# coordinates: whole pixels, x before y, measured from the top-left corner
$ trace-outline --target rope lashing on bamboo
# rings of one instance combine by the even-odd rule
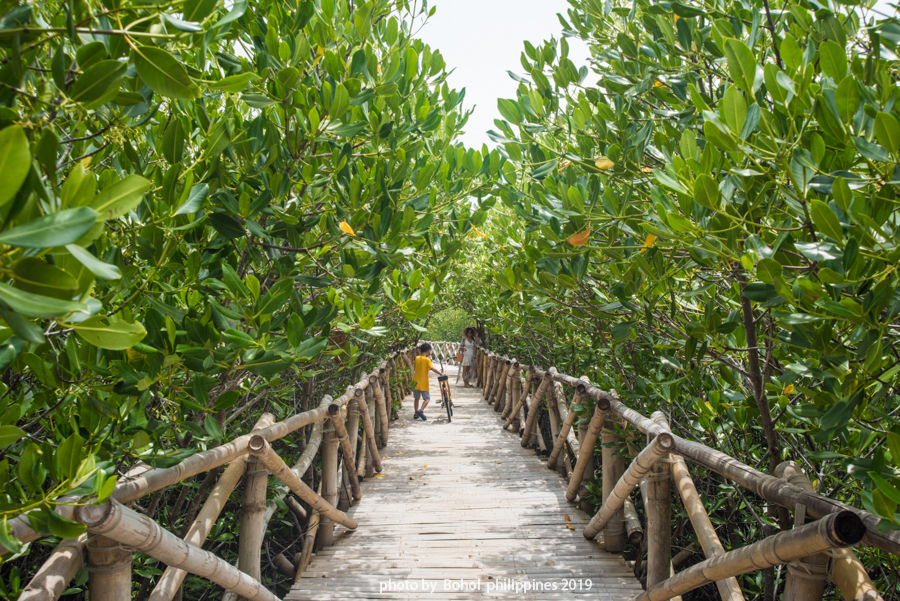
[[[658,459],[672,451],[674,445],[672,435],[666,432],[660,432],[641,452],[632,462],[600,509],[587,526],[584,531],[585,538],[592,539],[606,526],[624,504],[625,500],[641,479],[647,474]]]
[[[828,564],[824,565],[805,562],[800,559],[791,561],[787,565],[788,571],[795,576],[807,580],[824,581],[830,578]]]
[[[78,506],[75,511],[75,519],[85,524],[90,532],[99,534],[140,551],[168,565],[205,578],[251,601],[278,601],[277,597],[259,582],[213,554],[189,544],[159,526],[156,522],[122,505],[113,498],[103,504]]]
[[[852,511],[841,511],[827,516],[817,521],[795,529],[782,532],[750,545],[701,562],[650,588],[637,597],[634,601],[665,601],[715,581],[791,562],[799,558],[837,547],[841,548],[856,544],[863,539],[866,529],[861,519]]]
[[[250,443],[250,450],[252,454],[260,459],[273,474],[280,480],[293,492],[323,516],[352,530],[358,529],[358,522],[333,506],[302,482],[295,472],[290,469],[287,465],[262,436],[252,436]]]

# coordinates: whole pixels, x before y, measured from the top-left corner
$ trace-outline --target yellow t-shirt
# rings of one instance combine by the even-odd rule
[[[415,360],[415,371],[414,376],[415,390],[425,391],[429,391],[429,371],[433,368],[433,364],[429,357],[419,356]]]

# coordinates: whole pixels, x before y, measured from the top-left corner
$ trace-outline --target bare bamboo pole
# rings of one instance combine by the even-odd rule
[[[637,597],[634,601],[665,601],[715,581],[790,562],[808,555],[826,551],[836,547],[845,547],[858,543],[865,535],[865,527],[860,518],[851,511],[842,511],[795,529],[781,532],[756,543],[701,562],[650,588]]]
[[[592,519],[584,531],[584,536],[589,539],[593,539],[622,508],[625,501],[633,489],[659,459],[670,452],[673,447],[672,435],[666,432],[661,432],[647,445],[631,463],[625,473],[619,480],[597,513]]]
[[[335,430],[326,426],[323,442],[321,465],[322,498],[324,502],[333,507],[337,507],[338,494],[337,479],[338,462],[337,451],[339,446]],[[329,514],[323,512],[320,523],[320,532],[317,549],[333,545],[334,522]]]
[[[299,581],[310,561],[312,552],[314,546],[321,517],[319,511],[316,510],[310,519],[306,530],[301,557],[300,564],[297,569],[294,582]],[[321,495],[321,482],[317,493]]]
[[[115,500],[109,500],[104,504],[78,506],[75,512],[75,519],[85,524],[90,532],[103,535],[135,550],[143,552],[168,565],[205,578],[251,601],[278,601],[277,597],[265,588],[262,584],[216,556],[184,541],[161,527],[151,519],[125,507]]]
[[[266,506],[266,493],[269,473],[265,466],[255,457],[250,457],[246,459],[244,494],[241,510],[239,537],[239,550],[238,555],[239,569],[257,581],[261,581],[261,553],[264,534],[263,523]]]
[[[356,399],[363,422],[364,431],[366,432],[366,443],[368,447],[369,460],[371,460],[375,471],[380,473],[382,469],[381,462],[374,431],[373,425],[373,421],[370,417],[369,407],[367,404],[362,390],[357,388],[355,395]]]
[[[375,455],[369,452],[366,458],[365,469],[365,478],[373,478],[376,474],[374,459]],[[369,418],[370,423],[374,423],[375,419],[375,409],[374,404],[369,404],[367,407],[366,412]],[[377,447],[377,445],[372,445],[370,438],[367,434],[366,438],[367,450]],[[380,455],[378,455],[379,459],[380,461]]]
[[[336,405],[332,404],[329,409],[334,438],[340,446],[343,453],[345,466],[355,466],[355,454],[354,450],[351,446],[348,434],[341,415],[341,409]],[[344,470],[349,479],[350,488],[354,499],[361,500],[361,490],[356,470],[351,468]],[[324,452],[323,454],[323,471],[324,469]],[[335,448],[335,462],[337,458]]]
[[[530,444],[531,434],[539,409],[542,398],[546,393],[546,391],[551,382],[549,374],[545,373],[536,393],[535,393],[528,411],[521,440],[521,446],[526,447]]]
[[[553,449],[548,460],[548,468],[554,469],[558,458],[572,430],[572,426],[577,416],[573,406],[581,403],[584,393],[584,386],[580,385],[576,390],[572,403],[572,408],[563,414],[563,419],[560,431],[554,443]]]
[[[376,408],[374,412],[374,419],[373,419],[375,440],[379,449],[383,448],[382,441],[382,432],[384,425],[381,414]],[[370,387],[364,392],[364,397],[368,406],[374,408],[376,407],[375,398],[370,385]]]
[[[827,565],[829,561],[829,555],[825,553],[819,553],[794,560],[788,566],[788,572],[785,584],[784,598],[799,601],[822,601],[826,580],[828,576]],[[816,492],[808,478],[799,465],[792,461],[784,461],[776,467],[773,475],[810,492]],[[803,525],[805,516],[805,508],[795,514],[795,527]]]
[[[184,542],[201,548],[238,482],[243,475],[248,462],[246,457],[239,457],[225,469],[185,535]],[[187,575],[186,571],[168,566],[149,596],[149,601],[170,601],[175,597]],[[265,412],[253,427],[253,431],[258,431],[272,424],[276,418],[271,414]]]
[[[19,601],[56,601],[68,587],[69,584],[81,568],[84,562],[83,551],[87,538],[86,533],[76,538],[62,540],[53,551],[49,559],[43,563],[33,578],[19,596]]]
[[[495,394],[494,409],[497,413],[503,410],[506,390],[509,385],[510,377],[513,372],[517,367],[517,362],[514,360],[507,360],[501,373],[500,378],[500,384]]]
[[[526,401],[534,379],[534,367],[528,369],[528,373],[525,384],[515,405],[509,413],[502,429],[507,429],[518,416],[519,412]]]
[[[349,467],[345,460],[345,469],[354,469],[357,473],[357,481],[359,477],[358,468],[359,457],[356,455],[365,453],[365,441],[360,447],[359,442],[359,429],[360,417],[358,404],[350,403],[348,407],[347,425],[346,427],[348,434],[350,447],[354,453],[354,460]]]
[[[670,481],[670,455],[666,453],[652,465],[650,471],[645,477],[647,488],[646,502],[647,526],[648,551],[647,558],[646,586],[649,588],[668,579],[673,573],[672,565],[671,544],[672,531],[671,526],[671,509],[672,499]],[[669,429],[665,415],[658,411],[652,414],[651,419]]]
[[[485,390],[485,400],[490,404],[492,399],[493,393],[497,386],[497,382],[499,375],[499,358],[492,355],[489,358],[489,365],[488,369],[489,383]]]
[[[492,375],[494,359],[489,354],[485,353],[484,356],[484,379],[482,391],[483,400],[487,401],[489,397],[489,394],[492,383],[491,375]]]
[[[295,494],[325,517],[343,525],[349,529],[354,530],[358,527],[358,522],[337,509],[303,483],[294,471],[290,469],[272,448],[265,439],[260,436],[253,436],[250,445],[251,453],[260,458],[267,468]]]
[[[357,464],[357,474],[359,478],[369,477],[366,472],[367,460],[367,433],[363,430],[359,456]]]
[[[505,407],[500,417],[506,421],[513,411],[514,406],[521,396],[522,390],[522,385],[521,368],[517,368],[515,376],[512,381],[512,385],[509,391],[509,397]]]
[[[592,463],[593,455],[597,440],[609,409],[609,404],[604,400],[597,400],[594,414],[585,434],[584,439],[580,441],[580,448],[572,478],[569,483],[565,497],[572,503],[577,497],[587,466]]]
[[[625,528],[627,536],[628,542],[635,546],[640,546],[644,538],[644,532],[634,504],[629,496],[623,504],[623,509]]]
[[[562,394],[561,385],[557,382],[552,382],[548,390],[548,400],[547,405],[551,435],[551,439],[555,444],[560,428],[559,396]]]
[[[842,548],[832,550],[833,555],[832,574],[834,583],[840,591],[844,601],[883,601],[883,597],[878,592],[865,569],[852,549],[848,548]]]
[[[390,376],[390,372],[389,368],[381,368],[379,378],[385,399],[386,407],[389,422],[393,419],[393,401],[389,382]],[[387,437],[385,440],[385,444],[387,444]],[[387,436],[387,431],[384,435]]]

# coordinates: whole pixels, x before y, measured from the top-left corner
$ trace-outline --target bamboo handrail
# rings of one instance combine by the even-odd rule
[[[776,534],[758,542],[701,562],[650,588],[637,597],[634,601],[665,601],[715,581],[787,563],[808,555],[855,544],[862,540],[866,530],[862,521],[854,512],[842,511],[801,527]]]
[[[591,540],[598,534],[623,506],[630,493],[656,462],[665,455],[671,452],[673,445],[672,435],[662,431],[645,447],[631,463],[599,510],[584,530],[584,537]]]
[[[358,528],[358,522],[333,506],[303,483],[294,471],[289,468],[262,436],[256,435],[250,440],[250,450],[252,454],[260,458],[267,468],[295,494],[325,517],[343,525],[349,529],[354,530]]]
[[[213,554],[185,542],[150,519],[124,506],[113,498],[102,504],[78,506],[74,512],[75,519],[85,524],[90,532],[100,534],[138,551],[142,552],[168,565],[205,578],[251,601],[278,601],[277,597],[269,591],[259,582]]]

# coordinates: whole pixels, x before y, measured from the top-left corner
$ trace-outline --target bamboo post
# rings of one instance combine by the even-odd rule
[[[594,414],[585,434],[584,439],[580,441],[580,448],[572,478],[569,483],[565,497],[572,503],[577,497],[586,469],[592,464],[594,448],[609,409],[609,403],[605,399],[597,400]]]
[[[582,385],[577,388],[572,402],[572,406],[564,415],[559,433],[556,439],[547,464],[549,469],[554,469],[558,458],[572,429],[572,425],[577,417],[574,407],[582,402],[584,391],[584,387]]]
[[[381,389],[381,385],[378,376],[372,374],[369,378],[369,387],[372,391],[375,397],[375,408],[381,418],[381,446],[386,448],[388,436],[388,427],[391,421],[388,419],[387,404],[385,403],[384,394]]]
[[[493,355],[488,355],[486,359],[487,364],[486,367],[486,383],[483,392],[484,401],[490,402],[492,389],[494,388],[496,379],[495,376],[495,371],[497,360]]]
[[[338,464],[337,451],[339,444],[335,430],[326,426],[324,436],[322,450],[322,470],[321,474],[322,490],[322,498],[330,506],[337,507],[338,488],[337,483],[337,472]],[[326,514],[320,518],[320,535],[318,539],[318,549],[333,545],[333,539],[334,521]]]
[[[503,426],[503,429],[507,429],[518,416],[520,411],[525,403],[532,385],[534,377],[534,368],[530,367],[528,370],[528,374],[526,381],[514,406],[508,414]]]
[[[348,433],[350,447],[354,452],[354,461],[348,470],[356,468],[358,474],[358,467],[359,459],[356,455],[365,453],[365,442],[359,446],[359,425],[360,419],[359,406],[353,402],[348,405],[347,424],[346,428]]]
[[[374,420],[373,420],[376,445],[380,450],[383,447],[382,440],[382,432],[384,425],[381,412],[376,408],[374,414]],[[369,407],[376,407],[376,405],[374,395],[370,386],[364,391],[364,395],[366,402]]]
[[[561,386],[558,382],[552,382],[549,388],[549,398],[547,404],[551,434],[551,440],[554,441],[554,447],[557,439],[560,428],[560,413],[559,408],[560,396],[562,395]],[[556,368],[551,368],[554,373]]]
[[[640,546],[644,538],[644,532],[634,504],[629,496],[623,504],[623,509],[625,528],[628,542],[635,546]]]
[[[272,471],[273,475],[283,482],[290,490],[323,516],[343,525],[348,529],[355,530],[358,526],[358,522],[353,518],[336,509],[323,498],[325,490],[323,471],[323,495],[321,496],[313,491],[302,482],[294,471],[290,469],[271,447],[265,439],[260,436],[256,436],[251,439],[250,446],[251,453],[256,456]]]
[[[261,462],[252,457],[246,461],[245,474],[244,495],[242,504],[239,537],[239,568],[255,580],[261,580],[261,549],[264,535],[262,524],[266,506],[266,494],[268,478],[268,472]]]
[[[616,452],[618,447],[622,445],[621,437],[616,434],[613,420],[607,419],[604,424],[601,436],[602,454],[602,500],[605,505],[625,472],[624,457]],[[612,553],[620,553],[625,549],[624,510],[610,518],[610,525],[605,531],[603,537],[605,549]]]
[[[116,540],[101,536],[89,537],[86,545],[87,553],[87,565],[89,573],[88,586],[90,599],[101,599],[105,601],[130,601],[132,596],[131,581],[132,552],[123,546]]]
[[[604,501],[600,509],[584,530],[584,536],[589,539],[593,539],[607,524],[611,519],[619,514],[629,494],[657,461],[671,451],[674,446],[672,434],[662,432],[655,437],[639,454],[631,463],[627,470]],[[607,543],[605,535],[603,543]],[[624,536],[624,523],[622,528]]]
[[[205,578],[251,601],[278,601],[277,597],[256,580],[212,554],[187,543],[161,527],[151,519],[125,507],[115,500],[109,500],[104,504],[78,506],[75,511],[75,518],[85,524],[90,532],[102,535],[134,550],[142,552],[168,565]]]
[[[389,421],[393,420],[393,403],[389,381],[390,377],[390,371],[386,368],[381,368],[379,379],[385,399],[387,413]],[[385,440],[385,444],[387,444],[387,440]]]
[[[506,360],[501,371],[498,389],[495,393],[494,398],[494,410],[498,412],[502,411],[504,404],[505,394],[507,387],[509,384],[509,378],[516,365],[515,361]]]
[[[821,601],[824,591],[829,557],[825,552],[800,558],[788,564],[788,572],[785,585],[784,598],[799,601]],[[773,475],[810,492],[815,493],[813,486],[798,464],[792,461],[785,461],[778,465]],[[798,507],[795,516],[795,527],[803,525],[805,520],[805,507]]]
[[[483,375],[482,396],[485,401],[489,398],[488,397],[490,386],[490,374],[492,363],[492,358],[485,353],[483,359]]]
[[[365,430],[363,430],[362,437],[357,465],[357,473],[359,478],[369,477],[366,471],[366,466],[368,465],[367,450],[367,438]]]
[[[508,391],[508,399],[501,414],[501,417],[505,422],[512,413],[514,407],[521,395],[522,385],[521,368],[517,366]]]
[[[246,457],[240,457],[229,464],[222,474],[185,535],[184,542],[201,548],[238,482],[244,474],[248,461]],[[177,595],[187,574],[184,570],[171,567],[167,567],[149,596],[149,601],[170,601]],[[269,426],[274,422],[274,416],[266,412],[255,425],[252,431],[257,431]],[[261,538],[264,528],[260,525]]]
[[[646,506],[648,550],[647,561],[647,588],[666,580],[672,575],[671,536],[671,505],[672,501],[670,482],[669,456],[667,452],[654,463],[645,478],[647,482],[647,502]],[[667,420],[662,412],[657,411],[652,414],[651,419],[669,429]]]
[[[544,373],[541,383],[531,402],[526,419],[521,441],[521,446],[526,447],[530,444],[531,434],[537,415],[541,401],[551,381],[548,373]]]
[[[823,552],[836,547],[846,547],[861,542],[866,530],[862,520],[851,511],[841,511],[827,516],[817,521],[795,529],[781,532],[756,543],[701,562],[650,588],[637,597],[635,601],[665,601],[715,581],[790,562],[809,555]]]
[[[364,429],[366,434],[366,442],[368,446],[368,451],[369,457],[366,461],[371,461],[373,466],[374,470],[380,473],[382,469],[381,462],[374,431],[372,415],[370,415],[369,406],[366,402],[363,391],[357,388],[355,392],[356,399],[363,422]],[[366,476],[371,477],[367,472]]]
[[[351,468],[355,465],[355,455],[354,450],[351,446],[348,434],[341,415],[341,410],[339,406],[332,404],[329,409],[333,431],[325,433],[326,440],[326,444],[332,444],[336,442],[340,445],[344,458],[344,472],[348,478],[351,491],[353,498],[357,501],[361,499],[361,490],[356,470]],[[323,449],[323,482],[327,481],[324,477],[325,461],[325,449]],[[337,461],[336,448],[334,449],[334,460]],[[330,432],[332,439],[327,438]],[[328,500],[327,493],[324,498]],[[347,465],[351,466],[348,470]]]
[[[372,437],[366,436],[367,451],[368,451],[366,459],[365,470],[365,478],[372,478],[376,475],[375,462],[376,456],[380,462],[380,456],[377,450],[377,444],[372,444]],[[370,423],[374,423],[375,419],[375,409],[374,404],[367,405],[366,414],[368,415]],[[374,448],[374,454],[372,451]]]

